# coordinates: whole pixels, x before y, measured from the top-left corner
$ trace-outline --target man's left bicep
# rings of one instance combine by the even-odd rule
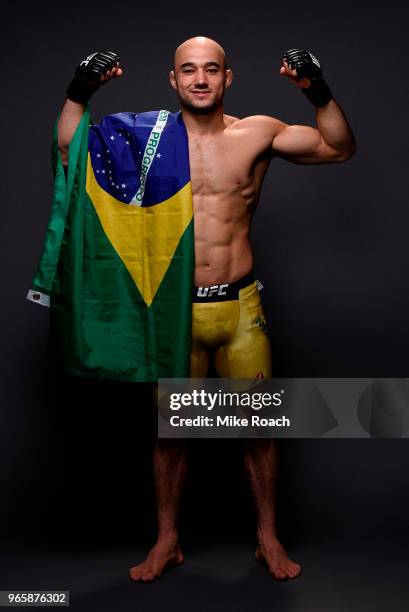
[[[295,163],[322,163],[336,161],[336,152],[326,144],[318,130],[309,126],[295,125],[288,125],[273,138],[272,149],[273,153]]]

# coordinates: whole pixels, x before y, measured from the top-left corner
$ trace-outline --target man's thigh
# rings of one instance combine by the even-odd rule
[[[217,350],[215,357],[215,365],[220,377],[241,378],[271,377],[272,371],[270,343],[267,330],[267,325],[260,299],[259,291],[255,283],[239,291],[239,318],[235,334],[228,342]]]

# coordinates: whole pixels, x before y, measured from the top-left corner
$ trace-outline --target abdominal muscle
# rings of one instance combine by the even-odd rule
[[[238,209],[243,209],[240,204],[227,201],[222,195],[197,198],[200,203],[194,202],[195,256],[195,286],[208,286],[221,283],[232,282],[242,277],[252,270],[253,264],[253,257],[249,237],[249,230],[251,218],[251,213],[245,211],[238,215]]]
[[[257,203],[262,182],[268,166],[267,158],[257,159],[257,152],[248,145],[248,139],[237,133],[233,133],[227,129],[222,135],[209,138],[195,138],[189,135],[189,148],[193,201],[195,240],[195,286],[202,286],[232,282],[239,279],[251,271],[253,266],[253,256],[249,238],[251,219]]]

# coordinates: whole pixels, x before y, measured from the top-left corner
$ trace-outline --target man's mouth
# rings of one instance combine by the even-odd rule
[[[190,92],[200,97],[204,96],[212,92],[209,91],[198,90]]]

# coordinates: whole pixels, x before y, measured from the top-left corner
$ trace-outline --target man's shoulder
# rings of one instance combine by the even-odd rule
[[[284,124],[276,118],[265,115],[252,115],[241,119],[235,118],[236,120],[231,123],[230,128],[232,136],[236,139],[237,144],[241,143],[253,150],[257,152],[263,152],[269,150],[274,139],[283,128]]]
[[[236,120],[232,122],[230,127],[234,130],[273,130],[278,129],[282,122],[279,120],[277,118],[265,115],[253,115],[242,118],[233,118]]]

